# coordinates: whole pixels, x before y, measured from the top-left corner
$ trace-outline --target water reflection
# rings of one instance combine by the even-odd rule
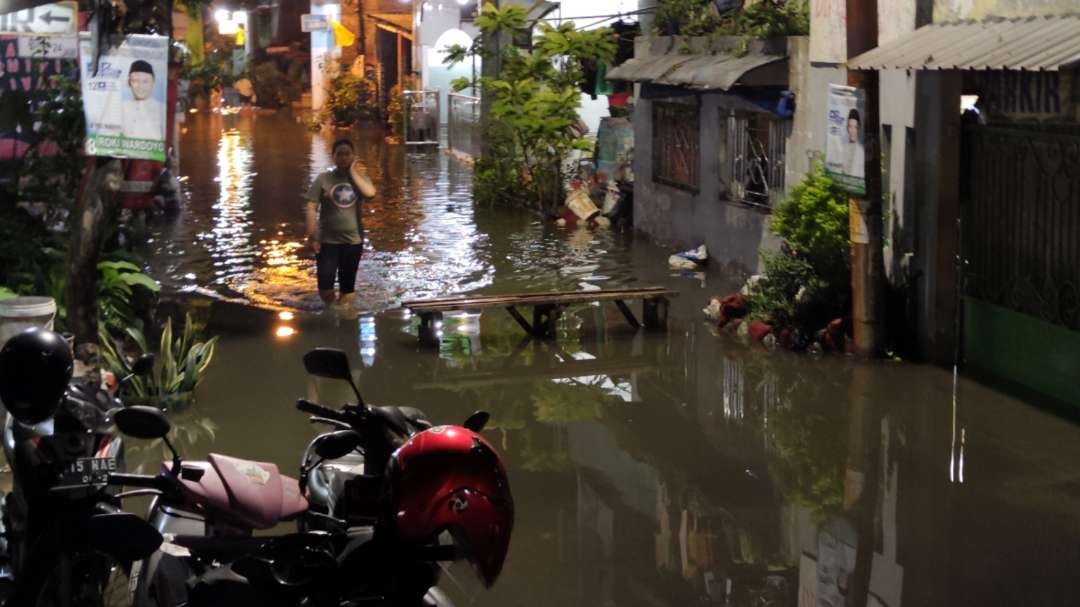
[[[630,331],[614,307],[575,307],[559,320],[556,340],[526,341],[519,327],[500,310],[444,316],[438,351],[417,347],[417,320],[401,309],[358,317],[279,317],[260,335],[228,335],[218,344],[218,360],[200,390],[200,408],[218,424],[217,441],[198,437],[184,449],[200,458],[211,447],[294,470],[312,430],[291,404],[301,394],[335,406],[354,397],[343,382],[309,379],[300,358],[311,347],[327,346],[349,351],[363,396],[370,403],[420,406],[437,422],[459,422],[481,407],[493,414],[487,434],[505,453],[518,513],[508,564],[495,589],[474,594],[464,586],[455,591],[462,605],[696,605],[873,606],[1078,604],[1080,448],[1075,427],[963,379],[955,392],[948,372],[914,365],[864,364],[830,356],[819,361],[767,351],[708,331],[698,314],[708,295],[695,277],[669,276],[665,251],[622,234],[558,230],[524,215],[471,207],[464,176],[443,158],[369,145],[360,152],[384,194],[372,203],[371,248],[362,265],[360,291],[373,309],[402,297],[477,289],[500,292],[629,284],[663,284],[683,292],[673,304],[671,329],[663,334]],[[259,172],[251,183],[252,240],[261,252],[278,249],[299,226],[293,192],[270,194],[262,183],[289,163],[313,165],[324,139],[286,149],[254,146]],[[245,293],[292,305],[306,287],[304,251],[283,249],[273,256],[257,255],[248,279],[263,270],[269,283]],[[214,285],[194,249],[173,238],[183,263],[171,261],[174,275],[195,274],[201,286]],[[254,132],[271,143],[302,136],[276,121],[275,129]],[[193,201],[179,230],[214,215]],[[273,286],[289,282],[277,268],[295,268],[294,284],[277,294]],[[296,329],[287,340],[272,336],[277,325]]]

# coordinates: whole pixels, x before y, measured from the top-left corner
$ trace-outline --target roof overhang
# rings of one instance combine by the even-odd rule
[[[632,58],[608,72],[607,79],[683,87],[698,90],[728,90],[737,84],[751,86],[786,86],[788,81],[787,54],[767,54],[760,52],[749,52],[741,57],[729,52],[716,54],[668,54],[651,57]]]
[[[1055,71],[1080,63],[1080,15],[1056,15],[1005,19],[997,18],[978,21],[956,21],[929,24],[847,61],[848,69],[867,70],[898,69],[931,70],[1010,70]]]

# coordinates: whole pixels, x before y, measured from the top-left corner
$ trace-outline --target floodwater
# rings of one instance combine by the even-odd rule
[[[314,314],[311,253],[301,246],[301,197],[313,172],[329,164],[330,135],[311,135],[288,116],[191,116],[183,142],[183,168],[191,200],[181,218],[157,228],[152,270],[173,290],[194,289],[299,312],[289,321],[267,312],[241,330],[222,321],[214,330],[224,335],[195,405],[173,414],[177,441],[187,457],[202,458],[209,450],[274,463],[291,475],[314,430],[292,403],[302,395],[335,406],[350,396],[346,386],[305,376],[300,356],[314,346],[338,347],[349,353],[360,387],[369,403],[419,406],[436,422],[459,422],[477,408],[493,414],[486,434],[505,456],[516,504],[516,525],[504,573],[492,590],[482,590],[455,567],[443,582],[459,604],[485,606],[838,605],[903,606],[1073,605],[1080,602],[1080,436],[1074,424],[962,377],[955,388],[948,370],[903,363],[869,363],[768,352],[706,325],[700,311],[709,295],[729,293],[736,285],[715,273],[676,275],[666,269],[667,249],[630,234],[592,233],[545,226],[526,214],[471,205],[469,169],[440,153],[409,153],[361,133],[360,153],[381,191],[365,216],[369,242],[358,281],[359,309],[345,313]],[[418,345],[415,320],[397,306],[400,300],[458,294],[661,284],[679,290],[668,333],[635,332],[613,307],[583,306],[563,316],[556,341],[530,343],[504,311],[446,316],[438,349]]]

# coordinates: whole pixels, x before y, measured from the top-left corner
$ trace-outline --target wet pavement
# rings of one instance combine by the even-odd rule
[[[736,288],[719,274],[673,275],[665,268],[669,251],[632,234],[594,233],[547,227],[528,214],[471,206],[469,170],[439,153],[407,153],[361,133],[359,151],[381,191],[366,217],[369,245],[361,265],[356,312],[315,315],[313,264],[301,240],[301,197],[313,173],[329,163],[330,135],[312,135],[287,115],[275,116],[193,116],[182,144],[189,206],[175,222],[156,228],[152,270],[171,290],[196,289],[301,311],[289,322],[263,315],[245,331],[226,330],[195,405],[173,414],[177,441],[186,456],[202,458],[209,450],[275,463],[291,473],[314,430],[292,404],[301,395],[335,405],[350,397],[346,386],[306,377],[299,358],[315,345],[348,351],[368,402],[419,406],[436,422],[459,422],[479,407],[493,413],[488,436],[505,454],[517,508],[517,521],[505,571],[493,590],[481,591],[455,568],[444,584],[461,605],[775,605],[792,606],[1073,605],[1080,599],[1080,434],[1074,424],[962,377],[956,387],[948,370],[905,363],[867,363],[769,352],[710,329],[700,312],[707,298]],[[614,307],[582,306],[561,319],[556,341],[531,343],[504,312],[446,316],[438,350],[418,346],[416,320],[395,305],[399,300],[471,292],[508,292],[656,284],[679,289],[668,333],[634,332]],[[148,462],[158,456],[144,447],[131,458]]]

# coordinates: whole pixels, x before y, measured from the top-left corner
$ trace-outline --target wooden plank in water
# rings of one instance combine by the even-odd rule
[[[479,309],[491,307],[505,307],[511,305],[562,305],[632,299],[651,299],[661,297],[677,297],[679,292],[661,287],[570,292],[556,292],[487,296],[449,298],[403,302],[402,306],[416,312],[432,310],[458,310]]]

